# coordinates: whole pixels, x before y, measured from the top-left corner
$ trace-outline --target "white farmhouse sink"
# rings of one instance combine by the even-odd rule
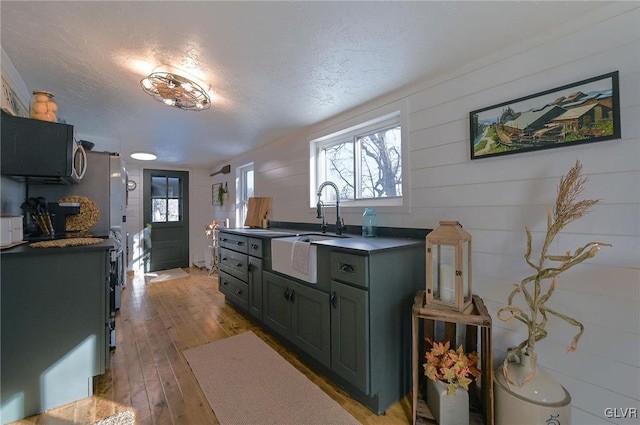
[[[272,269],[283,274],[311,283],[317,283],[317,246],[312,242],[317,241],[326,240],[339,238],[339,236],[313,234],[311,235],[303,235],[290,237],[276,238],[271,239]],[[308,271],[306,274],[301,271],[297,270],[293,267],[293,251],[294,243],[302,238],[310,238],[311,242],[308,254]]]

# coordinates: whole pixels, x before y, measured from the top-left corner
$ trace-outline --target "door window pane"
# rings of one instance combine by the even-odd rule
[[[166,199],[152,199],[152,216],[153,222],[167,222],[166,207]]]
[[[177,198],[181,197],[181,189],[180,178],[174,177],[169,177],[168,180],[168,190],[167,197],[170,198]]]
[[[177,222],[182,220],[183,196],[182,179],[178,177],[158,176],[151,176],[152,217],[153,222]]]
[[[180,207],[181,205],[181,200],[177,199],[168,199],[168,206],[167,221],[171,222],[175,222],[180,221],[181,215]]]
[[[151,178],[151,198],[165,198],[167,194],[167,181],[166,177],[159,177],[155,176]]]

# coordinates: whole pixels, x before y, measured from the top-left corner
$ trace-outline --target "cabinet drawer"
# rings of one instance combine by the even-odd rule
[[[368,257],[364,256],[349,254],[342,252],[331,251],[330,256],[331,278],[342,282],[349,283],[362,287],[368,287],[369,278],[368,273]]]
[[[219,262],[220,270],[232,275],[239,279],[246,282],[248,279],[248,255],[240,253],[220,247],[219,252],[220,257]]]
[[[219,291],[224,294],[228,301],[230,301],[247,311],[248,309],[248,287],[247,283],[243,282],[236,278],[224,272],[219,272]]]
[[[254,257],[262,258],[263,256],[263,241],[262,239],[254,238],[248,238],[248,254]]]
[[[228,233],[220,232],[219,237],[219,243],[220,247],[231,249],[235,251],[241,252],[246,254],[248,252],[247,241],[247,237]]]

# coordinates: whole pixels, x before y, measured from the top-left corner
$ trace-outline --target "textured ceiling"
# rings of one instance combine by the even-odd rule
[[[462,2],[458,1],[368,2],[217,2],[211,1],[41,2],[1,0],[1,44],[30,91],[38,89],[54,92],[59,108],[58,117],[75,126],[76,134],[97,142],[97,148],[120,151],[125,155],[138,150],[157,152],[160,162],[206,168],[288,133],[330,117],[416,81],[439,76],[465,64],[549,30],[579,16],[603,7],[607,2]],[[141,90],[139,81],[155,67],[168,64],[190,72],[210,84],[213,94],[213,108],[202,112],[181,111],[154,101]]]

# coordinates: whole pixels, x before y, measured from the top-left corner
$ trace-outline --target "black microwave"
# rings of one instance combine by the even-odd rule
[[[12,116],[2,111],[1,118],[1,130],[0,173],[16,180],[37,183],[64,184],[76,184],[82,177],[86,168],[86,155],[81,146],[74,141],[73,125],[64,124]]]

